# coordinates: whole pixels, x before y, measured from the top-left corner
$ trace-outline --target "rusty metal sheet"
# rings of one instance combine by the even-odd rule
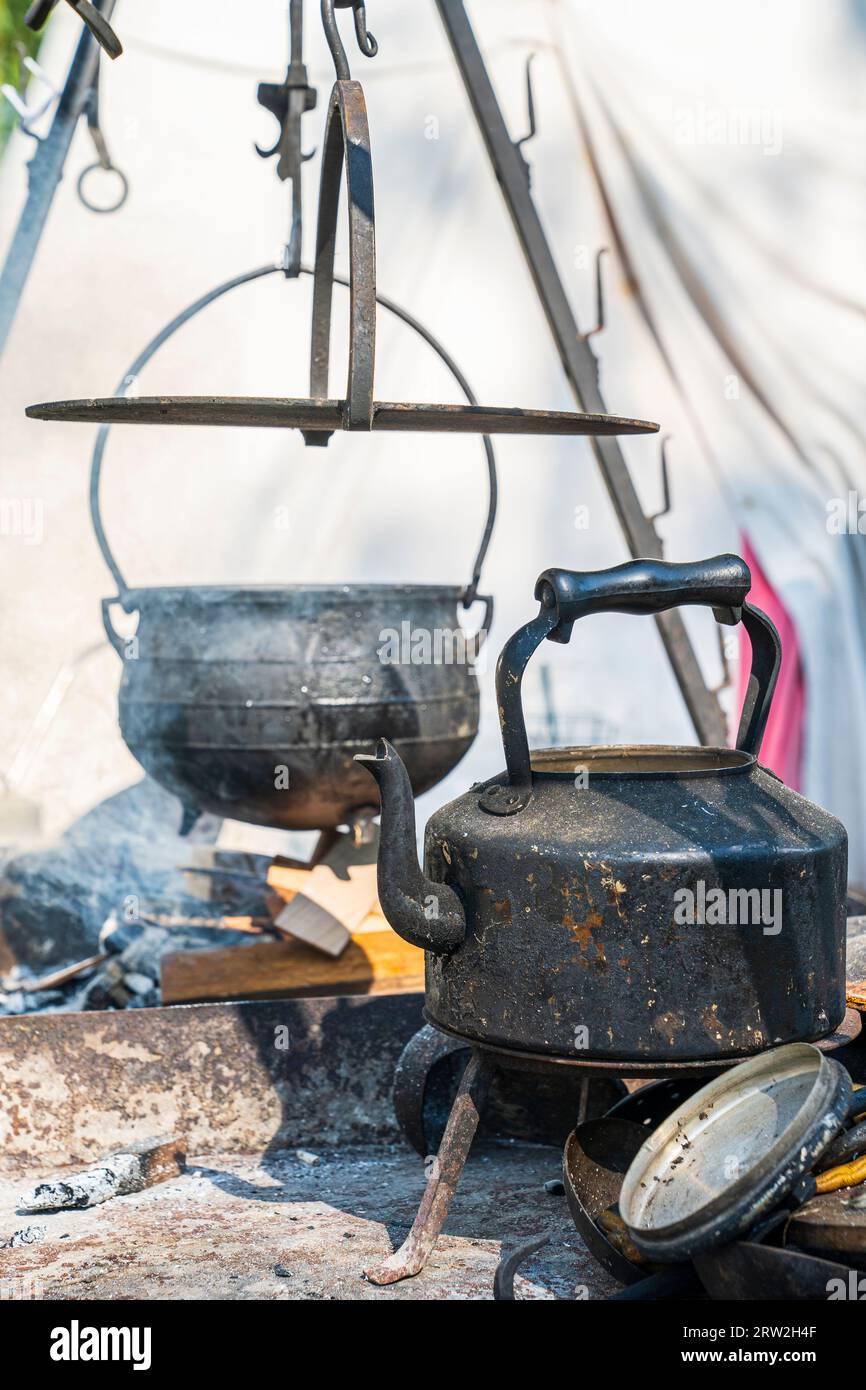
[[[21,1167],[88,1162],[124,1144],[160,1133],[184,1133],[192,1153],[260,1152],[278,1147],[354,1143],[397,1138],[391,1099],[393,1075],[401,1050],[421,1022],[419,994],[383,997],[350,997],[186,1006],[99,1013],[38,1014],[0,1019],[0,1066],[4,1099],[0,1111],[0,1172]]]

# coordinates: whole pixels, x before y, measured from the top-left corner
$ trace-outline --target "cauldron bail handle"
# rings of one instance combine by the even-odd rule
[[[493,814],[512,815],[527,806],[532,794],[531,760],[522,705],[522,677],[528,661],[543,639],[568,643],[575,620],[590,614],[611,611],[648,615],[687,605],[710,606],[718,622],[732,624],[742,621],[752,643],[752,665],[737,737],[737,749],[758,756],[781,661],[781,644],[775,627],[764,613],[746,602],[752,579],[746,562],[736,555],[725,554],[703,561],[679,564],[655,560],[634,560],[606,570],[589,572],[549,569],[540,575],[534,592],[541,604],[538,615],[512,635],[501,652],[496,669],[497,700],[508,775],[508,784],[486,787],[479,800],[481,808]]]
[[[474,638],[477,652],[485,640],[491,625],[494,606],[493,596],[479,594],[482,571],[494,529],[498,503],[498,480],[494,447],[490,434],[481,436],[485,456],[488,481],[488,508],[481,540],[473,563],[471,577],[460,596],[461,607],[467,611],[476,601],[485,604],[484,613]],[[455,360],[433,333],[411,313],[382,293],[376,293],[377,303],[404,323],[429,345],[438,356],[461,390],[468,404],[477,406],[478,400],[467,378]],[[340,275],[334,275],[335,282],[348,286],[348,281]]]
[[[113,394],[117,397],[126,397],[135,387],[139,374],[162,345],[190,319],[211,303],[236,287],[280,271],[281,265],[271,264],[246,272],[218,285],[182,310],[151,339],[127,370]],[[129,611],[127,607],[129,588],[111,549],[102,521],[100,506],[100,489],[103,460],[110,428],[110,424],[102,424],[98,432],[91,463],[89,498],[91,520],[99,549],[117,587],[117,598],[103,603],[103,619],[109,639],[116,648],[121,641],[111,626],[108,609],[116,602]]]
[[[209,305],[233,289],[266,276],[283,272],[282,262],[259,267],[231,278],[201,296],[178,314],[153,337],[124,374],[114,393],[118,397],[124,397],[133,390],[141,372],[162,345],[186,323]],[[107,601],[103,608],[103,621],[112,644],[120,651],[125,644],[112,627],[108,610],[116,602],[126,609],[129,589],[109,544],[101,516],[100,503],[101,474],[110,425],[105,423],[99,428],[91,464],[89,499],[91,519],[97,542],[104,560],[117,585],[117,599]],[[488,510],[480,544],[473,565],[471,579],[462,592],[460,602],[465,610],[477,601],[485,603],[485,612],[476,638],[479,648],[490,626],[493,608],[493,598],[478,593],[482,569],[490,543],[497,510],[498,486],[494,448],[489,434],[482,437],[488,476]],[[469,404],[477,405],[477,399],[466,377],[454,359],[434,334],[407,310],[384,294],[376,294],[380,306],[404,323],[430,346],[450,372]],[[341,274],[334,274],[334,282],[351,289],[351,281]],[[304,276],[315,274],[311,268],[302,265],[299,273]]]

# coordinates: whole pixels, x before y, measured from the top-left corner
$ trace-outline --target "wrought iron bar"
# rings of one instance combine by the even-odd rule
[[[493,170],[503,195],[568,380],[580,410],[602,414],[606,409],[599,385],[598,362],[585,335],[580,332],[531,193],[528,167],[519,144],[512,141],[462,0],[435,0]],[[718,746],[726,742],[726,722],[716,696],[708,689],[680,614],[673,610],[655,617],[664,647],[697,734],[704,743]],[[614,437],[592,437],[590,443],[632,557],[661,558],[662,544],[651,519],[644,514],[619,444]]]
[[[13,236],[0,277],[0,356],[3,351],[33,262],[79,119],[87,110],[98,72],[100,46],[86,26],[81,33],[49,131],[38,143],[36,150],[28,165],[28,192],[24,208]],[[106,21],[110,19],[115,6],[115,0],[97,0],[97,10]]]

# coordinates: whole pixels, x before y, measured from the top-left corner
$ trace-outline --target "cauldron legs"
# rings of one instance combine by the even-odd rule
[[[365,1270],[365,1277],[377,1285],[387,1285],[418,1274],[424,1267],[434,1247],[446,1219],[474,1138],[496,1068],[490,1056],[478,1049],[473,1049],[450,1112],[449,1118],[412,1229],[401,1247],[382,1264]]]

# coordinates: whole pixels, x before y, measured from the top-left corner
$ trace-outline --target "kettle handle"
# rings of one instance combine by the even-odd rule
[[[730,553],[697,562],[672,563],[654,559],[634,560],[605,570],[588,572],[548,569],[540,575],[534,590],[541,606],[537,616],[514,633],[504,646],[497,663],[496,690],[509,785],[488,787],[479,799],[483,810],[506,816],[524,808],[532,794],[531,762],[522,704],[522,677],[529,659],[544,639],[568,643],[576,619],[598,612],[657,613],[679,606],[700,605],[711,607],[718,622],[730,625],[742,622],[752,643],[752,665],[737,737],[737,749],[758,756],[781,661],[781,643],[775,627],[765,614],[745,601],[752,583],[749,568],[743,559]]]

